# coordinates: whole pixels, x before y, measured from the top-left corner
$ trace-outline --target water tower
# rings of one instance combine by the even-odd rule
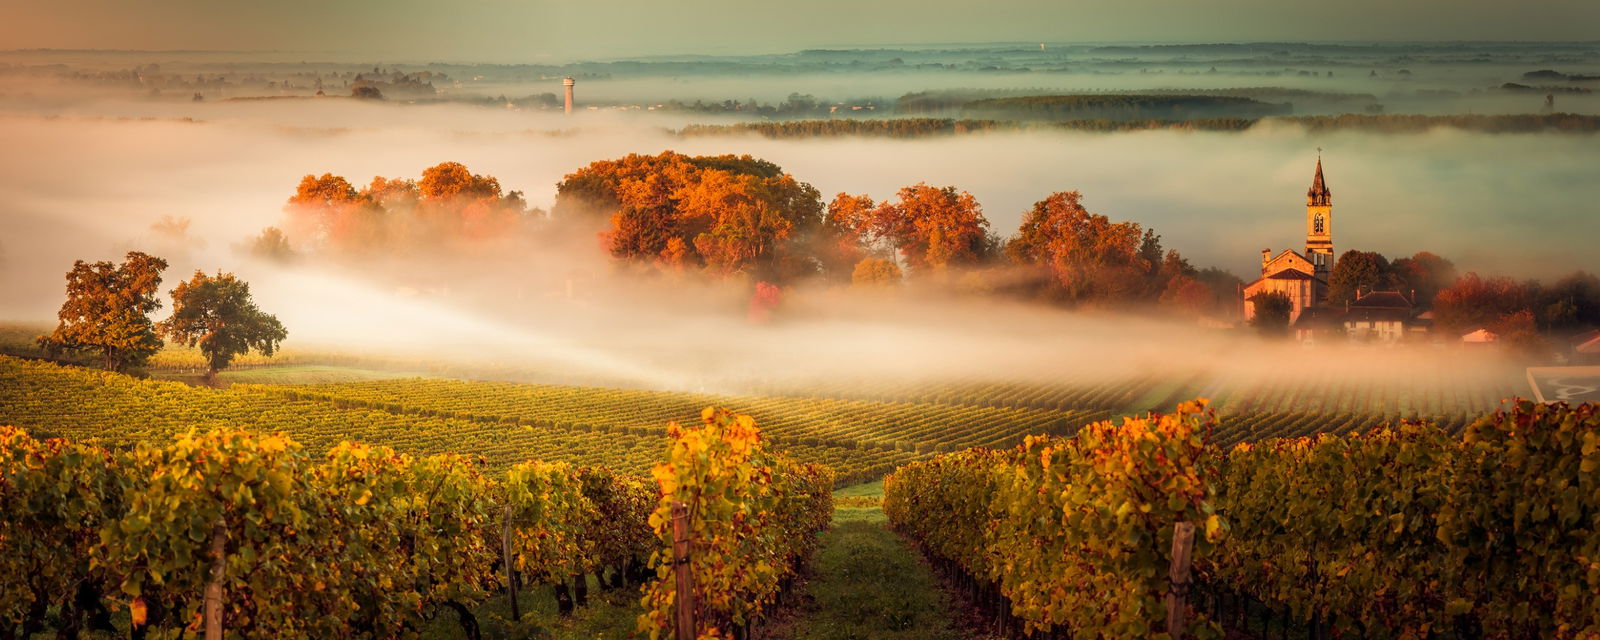
[[[574,107],[574,101],[573,94],[575,82],[574,77],[568,76],[563,79],[563,83],[565,94],[564,113],[570,115]]]

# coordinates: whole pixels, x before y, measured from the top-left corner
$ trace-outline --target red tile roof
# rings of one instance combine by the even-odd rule
[[[1376,309],[1401,309],[1408,310],[1412,308],[1411,302],[1402,294],[1392,291],[1383,291],[1381,292],[1372,292],[1361,296],[1350,305],[1353,311],[1357,308]]]

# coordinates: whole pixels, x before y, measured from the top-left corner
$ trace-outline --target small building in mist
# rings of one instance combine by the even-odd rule
[[[1381,343],[1395,343],[1405,338],[1414,319],[1414,303],[1403,294],[1393,291],[1380,291],[1358,296],[1343,313],[1342,324],[1346,334],[1351,340]]]

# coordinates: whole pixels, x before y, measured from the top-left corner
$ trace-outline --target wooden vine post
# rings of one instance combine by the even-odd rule
[[[687,503],[679,501],[672,504],[671,515],[673,534],[673,559],[676,584],[675,607],[676,640],[692,640],[696,638],[694,620],[694,600],[692,574],[690,564],[691,542]]]
[[[505,566],[506,579],[513,620],[517,621],[521,619],[517,593],[517,586],[513,561],[511,537],[511,505],[505,505],[503,512],[502,543],[503,562]]]
[[[1166,599],[1167,623],[1167,631],[1173,640],[1180,640],[1184,637],[1186,602],[1190,584],[1191,555],[1195,528],[1194,523],[1180,522],[1175,524],[1171,555],[1171,563],[1169,575],[1170,584]]]
[[[223,636],[222,619],[222,600],[226,563],[226,529],[223,521],[220,517],[213,528],[210,552],[212,557],[211,580],[205,587],[203,616],[205,640],[221,640]]]

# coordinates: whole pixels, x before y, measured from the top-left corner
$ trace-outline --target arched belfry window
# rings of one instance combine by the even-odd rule
[[[1319,213],[1314,215],[1313,222],[1313,231],[1317,234],[1325,234],[1325,220],[1322,214]]]

